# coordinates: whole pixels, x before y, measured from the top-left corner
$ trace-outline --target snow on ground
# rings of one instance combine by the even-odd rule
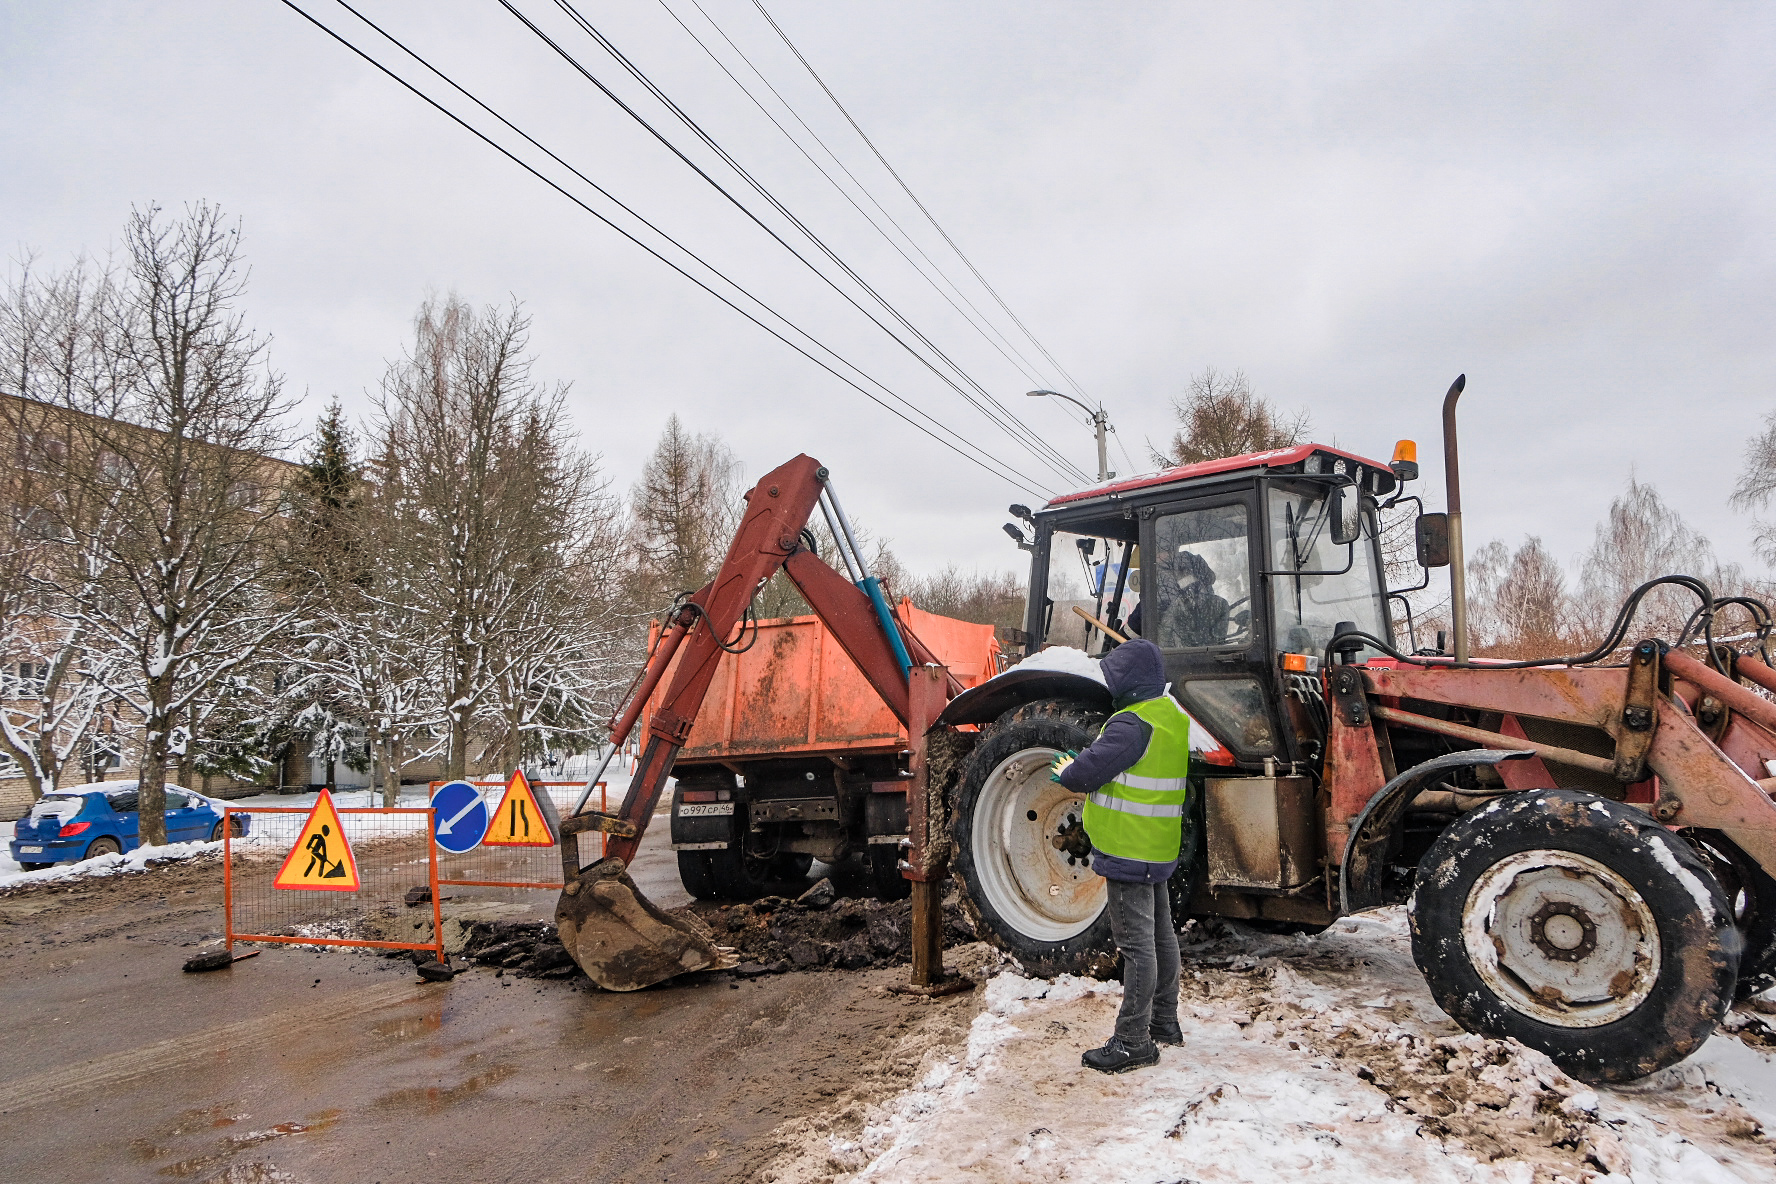
[[[1776,1180],[1776,1155],[1757,1130],[1776,1127],[1776,1061],[1731,1035],[1718,1035],[1685,1063],[1627,1088],[1586,1088],[1522,1045],[1464,1034],[1434,1005],[1412,963],[1403,913],[1398,909],[1346,919],[1318,937],[1269,937],[1247,931],[1187,948],[1182,1006],[1185,1046],[1165,1049],[1158,1067],[1109,1077],[1081,1068],[1078,1055],[1109,1036],[1121,986],[1078,979],[1032,980],[1007,970],[989,982],[965,1045],[927,1056],[919,1083],[889,1101],[862,1108],[862,1123],[817,1125],[764,1176],[785,1184],[832,1179],[880,1184],[982,1180],[1127,1182],[1305,1180],[1370,1184],[1375,1181],[1662,1184]]]
[[[143,846],[124,854],[107,854],[80,861],[29,872],[22,871],[16,862],[9,858],[0,864],[0,888],[29,884],[70,880],[93,876],[104,876],[144,870],[150,862],[159,863],[188,859],[209,852],[220,853],[223,845],[220,841],[214,842],[193,841],[154,846]],[[10,840],[12,824],[6,824],[6,838]]]

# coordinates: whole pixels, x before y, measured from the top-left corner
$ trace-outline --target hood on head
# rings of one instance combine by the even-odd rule
[[[1164,693],[1166,682],[1162,652],[1154,642],[1136,638],[1119,645],[1101,660],[1100,666],[1107,688],[1118,705],[1159,697]]]

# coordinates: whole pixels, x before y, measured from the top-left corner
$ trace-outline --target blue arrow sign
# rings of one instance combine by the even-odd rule
[[[453,781],[440,786],[432,795],[430,803],[434,811],[434,840],[446,852],[460,854],[471,850],[481,843],[489,823],[489,811],[478,789],[465,781]]]

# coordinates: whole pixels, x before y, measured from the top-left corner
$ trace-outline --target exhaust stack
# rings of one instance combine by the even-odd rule
[[[1442,415],[1448,525],[1448,542],[1451,566],[1451,606],[1454,637],[1454,657],[1457,662],[1466,662],[1469,657],[1469,642],[1465,577],[1465,554],[1463,546],[1456,419],[1456,404],[1465,387],[1465,374],[1461,374],[1452,384],[1444,398]]]

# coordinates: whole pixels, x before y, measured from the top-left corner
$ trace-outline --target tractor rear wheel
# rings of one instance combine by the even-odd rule
[[[1062,973],[1107,974],[1115,964],[1103,879],[1090,869],[1089,859],[1056,848],[1050,840],[1078,824],[1085,799],[1050,779],[1049,766],[1061,753],[1083,749],[1093,740],[1104,716],[1076,703],[1046,699],[1012,709],[990,726],[968,757],[957,793],[952,825],[953,866],[964,887],[963,900],[974,914],[975,931],[1016,958],[1028,972],[1046,978]]]
[[[1648,1075],[1693,1053],[1711,1034],[1732,998],[1740,954],[1730,903],[1700,854],[1641,810],[1585,793],[1568,790],[1537,790],[1508,796],[1460,818],[1439,836],[1420,864],[1411,910],[1413,955],[1437,1003],[1465,1028],[1494,1038],[1514,1038],[1549,1055],[1562,1069],[1586,1081],[1621,1082]]]

